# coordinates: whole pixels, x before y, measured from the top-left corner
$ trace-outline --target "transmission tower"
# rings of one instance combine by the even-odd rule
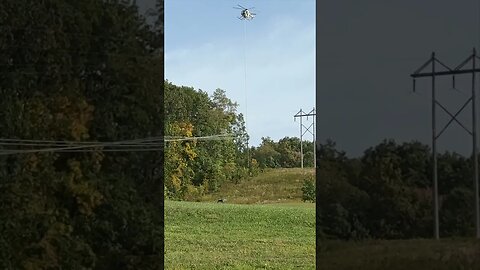
[[[453,69],[444,64],[435,57],[435,53],[433,52],[430,59],[410,76],[413,77],[413,90],[415,93],[415,79],[422,77],[430,77],[432,84],[432,152],[433,166],[434,206],[434,234],[436,239],[439,239],[439,206],[438,199],[437,158],[436,141],[453,121],[456,121],[466,132],[472,136],[472,148],[474,172],[473,178],[475,193],[475,210],[476,238],[480,240],[479,194],[478,171],[477,125],[476,114],[476,100],[475,83],[476,73],[480,72],[480,69],[476,67],[476,60],[480,59],[477,55],[474,48],[473,53],[459,65]],[[436,77],[441,76],[452,75],[453,88],[455,89],[455,75],[468,74],[472,75],[471,90],[471,95],[461,108],[454,114],[450,113],[436,98]],[[471,101],[472,109],[472,132],[467,128],[456,118]],[[450,120],[438,134],[436,128],[436,111],[437,105],[451,117]],[[436,71],[436,64],[440,64],[446,71]],[[421,72],[429,65],[431,65],[431,72]],[[464,68],[468,63],[472,63],[472,68]]]
[[[313,167],[315,168],[316,155],[315,142],[315,108],[313,108],[310,112],[306,113],[301,108],[298,113],[294,115],[294,122],[298,116],[299,119],[300,117],[300,132],[301,164],[301,168],[305,167],[304,166],[303,157],[303,135],[305,135],[308,131],[311,135],[312,133],[313,143]],[[302,119],[303,117],[307,117],[307,121],[309,116],[313,117],[312,118],[312,122],[308,127],[304,125]],[[312,128],[313,132],[309,129]]]

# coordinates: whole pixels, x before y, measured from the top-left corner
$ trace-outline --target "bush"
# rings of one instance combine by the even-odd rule
[[[314,179],[310,178],[309,179],[305,179],[303,184],[302,191],[303,192],[302,199],[304,201],[308,201],[315,202],[316,200],[316,192],[315,183]]]

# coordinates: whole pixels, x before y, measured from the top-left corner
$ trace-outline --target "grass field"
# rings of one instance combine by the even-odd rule
[[[165,269],[315,269],[315,209],[311,203],[299,204],[265,205],[243,205],[191,202],[181,202],[165,201]]]
[[[216,193],[204,197],[201,202],[181,202],[165,201],[165,269],[315,269],[315,204],[301,202],[301,188],[304,178],[313,176],[313,169],[278,169],[267,171],[256,177],[238,184],[227,183]],[[320,243],[318,253],[320,263],[317,269],[328,270],[345,270],[349,269],[370,270],[430,269],[441,270],[480,270],[480,242],[472,239],[446,239],[438,241],[427,239],[406,240],[347,242],[331,240],[324,240]],[[214,203],[219,198],[227,198],[227,204]]]
[[[394,240],[388,241],[384,240],[359,242],[323,241],[319,246],[318,254],[320,263],[317,269],[332,270],[345,270],[350,269],[367,270],[401,270],[405,269],[412,270],[476,270],[480,269],[480,242],[470,238],[471,239],[446,239],[438,241],[429,239],[401,240]]]
[[[238,184],[225,183],[218,192],[203,197],[200,202],[183,202],[165,201],[165,269],[315,269],[315,204],[301,202],[303,179],[314,174],[314,169],[276,169],[266,171],[258,176]],[[227,204],[215,203],[218,198],[227,198]]]

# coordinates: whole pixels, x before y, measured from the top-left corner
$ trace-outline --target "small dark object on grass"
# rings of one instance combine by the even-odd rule
[[[227,200],[224,198],[220,199],[216,202],[219,203],[225,203]]]

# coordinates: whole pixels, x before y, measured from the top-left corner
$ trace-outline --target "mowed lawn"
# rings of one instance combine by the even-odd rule
[[[165,201],[165,269],[315,269],[315,211],[314,204],[310,203],[263,205],[248,205],[195,202],[187,202]]]

